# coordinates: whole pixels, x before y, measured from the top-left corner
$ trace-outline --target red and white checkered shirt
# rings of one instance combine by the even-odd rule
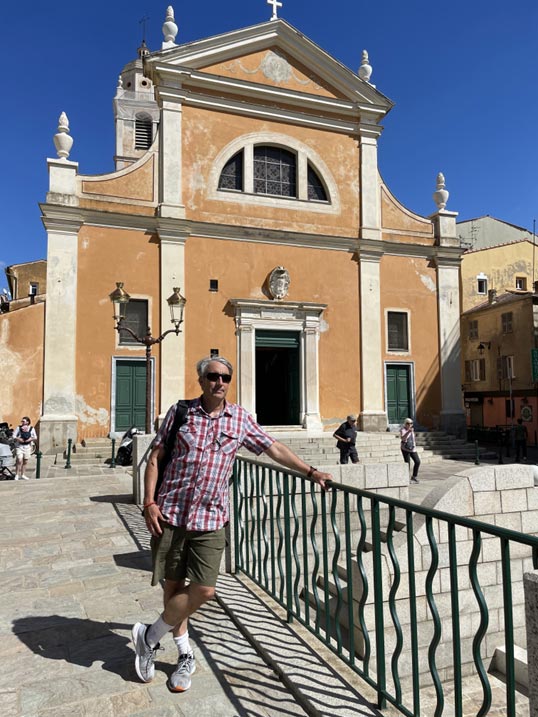
[[[243,446],[258,456],[275,442],[255,421],[251,415],[239,405],[226,403],[220,415],[214,418],[203,410],[200,398],[189,401],[186,421],[179,429],[170,461],[165,471],[164,479],[156,500],[165,520],[171,525],[197,531],[211,531],[223,527],[229,520],[229,482],[237,450]],[[163,447],[173,424],[176,406],[171,406],[154,440],[153,447]]]

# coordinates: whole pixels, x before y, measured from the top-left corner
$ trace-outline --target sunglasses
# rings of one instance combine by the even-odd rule
[[[226,384],[230,383],[233,377],[229,374],[225,374],[216,372],[210,372],[205,374],[205,378],[212,382],[216,382],[221,377],[222,382]]]

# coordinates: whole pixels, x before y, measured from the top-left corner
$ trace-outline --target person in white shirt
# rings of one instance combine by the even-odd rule
[[[14,434],[16,458],[16,471],[15,480],[29,480],[24,472],[25,468],[32,453],[34,442],[37,441],[37,435],[35,430],[31,425],[30,417],[26,416],[21,419],[21,423],[16,429]]]
[[[405,462],[409,465],[411,460],[414,462],[413,473],[411,478],[411,482],[418,483],[418,473],[421,461],[416,450],[416,442],[413,423],[412,419],[406,418],[403,425],[400,430],[401,446],[401,451]]]

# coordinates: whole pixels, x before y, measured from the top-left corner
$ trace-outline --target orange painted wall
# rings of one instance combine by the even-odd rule
[[[126,291],[134,298],[154,298],[150,303],[150,325],[156,332],[160,329],[158,299],[154,295],[159,286],[159,248],[157,243],[152,243],[150,236],[134,230],[104,229],[96,227],[86,226],[81,229],[79,236],[76,381],[78,401],[79,425],[79,437],[108,435],[110,428],[111,380],[111,356],[134,357],[145,357],[145,347],[121,347],[117,345],[117,333],[114,329],[112,304],[108,296],[115,288],[115,281],[124,281]],[[158,388],[158,363],[159,349],[157,345],[151,354],[156,357],[156,383]],[[106,408],[106,415],[101,411]]]
[[[188,219],[260,227],[277,230],[310,232],[344,236],[357,235],[359,223],[359,151],[357,141],[348,136],[276,122],[253,120],[246,117],[222,114],[186,106],[183,110],[183,198]],[[253,132],[274,132],[284,134],[309,146],[323,159],[339,188],[341,205],[341,215],[286,209],[280,207],[245,204],[239,194],[237,203],[207,198],[207,184],[211,168],[217,156],[230,142],[241,136]]]
[[[262,287],[269,273],[278,265],[284,265],[290,273],[291,283],[286,300],[324,303],[329,305],[323,316],[324,322],[319,345],[320,371],[320,408],[323,419],[330,424],[351,411],[358,412],[360,400],[358,294],[357,264],[349,253],[240,242],[216,241],[191,237],[186,244],[186,293],[187,301],[185,333],[186,341],[187,395],[197,395],[199,388],[196,382],[194,366],[198,359],[209,354],[210,348],[218,348],[220,353],[237,364],[237,353],[234,317],[228,302],[230,298],[252,298],[266,300]],[[219,293],[209,292],[209,279],[219,279]],[[231,401],[236,399],[234,382],[230,390]]]
[[[441,400],[438,361],[438,340],[436,274],[435,269],[429,266],[428,260],[408,257],[384,256],[381,261],[381,322],[385,361],[396,362],[414,362],[417,412],[417,420],[426,427],[437,427]],[[410,332],[411,340],[409,354],[386,352],[386,309],[410,311]]]
[[[2,371],[4,379],[0,393],[0,421],[6,421],[14,426],[18,425],[23,415],[28,415],[34,425],[41,414],[43,386],[44,303],[38,303],[4,314],[0,314],[0,352],[2,359]]]

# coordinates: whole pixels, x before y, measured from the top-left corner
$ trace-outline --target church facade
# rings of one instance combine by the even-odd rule
[[[358,74],[342,65],[281,18],[186,44],[178,44],[172,8],[163,27],[165,38],[160,52],[140,49],[138,59],[124,67],[115,97],[116,170],[106,175],[80,175],[66,115],[62,115],[55,141],[59,157],[49,160],[49,192],[41,208],[48,241],[42,412],[39,426],[42,451],[64,447],[67,436],[77,440],[124,430],[135,422],[143,427],[146,351],[125,332],[115,332],[109,295],[120,281],[130,296],[127,321],[133,331],[142,336],[149,324],[154,338],[172,327],[167,300],[176,287],[187,300],[181,331],[154,345],[151,357],[151,419],[158,419],[177,398],[198,395],[194,363],[204,355],[223,355],[234,363],[235,373],[229,396],[250,410],[263,425],[316,432],[336,425],[347,413],[357,413],[363,431],[386,430],[410,414],[423,426],[459,431],[464,422],[460,390],[459,307],[458,275],[461,251],[456,234],[455,213],[445,210],[446,194],[441,174],[436,195],[438,210],[429,218],[412,213],[397,201],[379,175],[377,156],[383,118],[394,105],[369,82],[371,69],[365,52]]]

